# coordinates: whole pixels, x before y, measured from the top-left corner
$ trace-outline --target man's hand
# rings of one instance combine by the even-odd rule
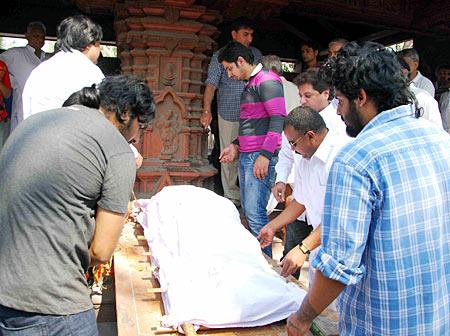
[[[281,274],[282,276],[286,277],[290,275],[296,271],[298,269],[303,266],[304,263],[306,259],[307,255],[302,252],[298,247],[299,246],[296,246],[292,249],[291,249],[281,262],[282,269]]]
[[[268,174],[269,159],[261,155],[259,155],[254,164],[253,171],[254,175],[256,178],[261,180],[265,178]]]
[[[204,128],[208,127],[211,123],[212,119],[212,116],[210,111],[205,110],[201,115],[200,120],[200,122]]]
[[[277,201],[277,202],[281,203],[285,202],[285,198],[286,184],[283,182],[277,182],[273,188],[272,189],[272,193]]]
[[[231,144],[224,148],[220,154],[219,159],[221,163],[228,163],[232,162],[237,158],[238,154],[238,146],[234,144]]]
[[[288,336],[302,336],[306,334],[309,330],[312,322],[308,322],[300,321],[298,318],[298,312],[294,313],[288,318],[286,327],[287,333]]]
[[[272,242],[276,232],[275,231],[269,223],[264,226],[260,231],[257,237],[257,238],[260,243],[261,248],[264,248],[270,245]]]

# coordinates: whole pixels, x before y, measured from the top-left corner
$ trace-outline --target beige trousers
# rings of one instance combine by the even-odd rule
[[[221,179],[224,191],[224,197],[229,199],[236,204],[240,204],[240,193],[238,185],[237,187],[239,161],[237,158],[234,162],[225,164],[221,164]],[[218,118],[219,132],[220,146],[221,150],[228,146],[232,141],[236,139],[238,135],[239,125],[239,121],[234,122],[225,120],[219,115]]]

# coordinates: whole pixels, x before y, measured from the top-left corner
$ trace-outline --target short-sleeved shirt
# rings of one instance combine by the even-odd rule
[[[136,172],[134,157],[127,142],[117,129],[97,110],[78,106],[39,113],[23,122],[10,136],[0,155],[0,284],[0,305],[23,311],[46,314],[64,315],[82,312],[92,307],[86,282],[85,273],[90,263],[89,248],[95,229],[95,215],[97,207],[118,213],[126,213]]]
[[[221,63],[218,62],[218,56],[223,48],[213,54],[209,66],[206,84],[210,84],[217,88],[218,113],[224,120],[231,121],[239,121],[240,111],[240,98],[245,86],[246,82],[229,78],[226,71]],[[250,47],[255,59],[253,64],[258,64],[262,57],[261,51],[253,47]]]

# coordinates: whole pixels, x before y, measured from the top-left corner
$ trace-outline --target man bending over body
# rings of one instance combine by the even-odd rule
[[[110,259],[121,232],[136,173],[134,158],[128,143],[138,136],[139,127],[144,127],[153,118],[155,108],[152,95],[145,82],[130,75],[105,78],[99,87],[100,109],[92,109],[79,105],[42,112],[23,121],[9,138],[0,155],[0,169],[2,173],[0,185],[0,277],[2,288],[0,295],[0,332],[22,329],[30,335],[38,335],[45,329],[49,335],[61,336],[72,335],[73,329],[80,335],[97,335],[96,321],[84,273],[90,265],[106,262]]]

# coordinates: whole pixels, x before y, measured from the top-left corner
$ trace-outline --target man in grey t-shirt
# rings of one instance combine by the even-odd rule
[[[81,335],[96,335],[95,316],[86,283],[85,272],[90,265],[108,261],[114,250],[122,228],[135,176],[135,161],[128,143],[137,137],[139,128],[146,124],[154,116],[154,104],[152,94],[144,82],[132,76],[118,76],[105,79],[99,86],[100,109],[91,109],[80,105],[43,112],[31,117],[22,123],[9,138],[0,156],[0,284],[0,336],[3,330],[26,329],[28,335],[36,335],[45,328],[52,335],[67,335],[71,328]]]

